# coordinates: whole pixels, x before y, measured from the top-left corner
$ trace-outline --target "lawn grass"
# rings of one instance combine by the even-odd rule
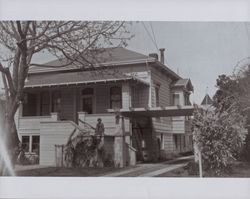
[[[232,165],[232,169],[230,173],[224,174],[220,177],[242,178],[249,178],[250,176],[250,163],[248,162],[236,162]],[[199,176],[194,174],[192,175],[189,174],[187,170],[187,168],[183,167],[185,168],[181,168],[173,170],[169,172],[167,172],[156,177],[199,177]]]

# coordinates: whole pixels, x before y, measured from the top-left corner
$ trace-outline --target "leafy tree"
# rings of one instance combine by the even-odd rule
[[[14,118],[16,112],[23,97],[25,81],[30,67],[64,67],[70,65],[74,65],[80,68],[91,67],[93,66],[92,62],[95,58],[93,54],[97,54],[102,47],[110,46],[125,45],[127,40],[131,38],[130,34],[127,30],[127,23],[123,22],[109,21],[2,21],[0,24],[0,47],[3,52],[1,52],[0,63],[0,73],[1,71],[4,86],[6,102],[5,127],[7,133],[5,142],[9,150],[10,148],[10,156],[15,158],[12,152],[14,152],[14,148],[18,146],[19,141]],[[34,55],[45,51],[58,58],[61,62],[60,66],[55,66],[43,65],[38,63],[34,63],[33,59]]]
[[[219,176],[225,172],[230,168],[230,164],[236,157],[238,152],[242,145],[243,141],[242,130],[243,132],[244,117],[237,112],[234,105],[223,111],[215,111],[215,109],[210,109],[206,110],[196,107],[194,114],[193,124],[194,132],[194,140],[196,144],[202,155],[203,167],[207,175],[212,176]]]
[[[244,148],[243,152],[244,158],[250,161],[250,105],[250,66],[249,64],[245,64],[242,66],[235,69],[237,69],[235,73],[231,76],[221,75],[217,80],[217,87],[218,89],[213,99],[214,101],[213,105],[215,106],[217,111],[223,111],[228,108],[228,107],[233,106],[235,107],[239,114],[246,117],[246,122],[245,126],[248,130],[248,132],[246,136]]]
[[[227,170],[230,166],[231,161],[238,157],[244,143],[244,154],[247,159],[250,159],[250,135],[249,131],[250,117],[250,64],[246,64],[238,68],[232,76],[220,75],[217,80],[216,85],[218,89],[213,98],[213,106],[206,110],[196,108],[193,121],[194,133],[194,138],[197,145],[201,152],[205,171],[207,171],[208,175],[220,175]],[[248,133],[245,137],[245,128],[248,127]]]

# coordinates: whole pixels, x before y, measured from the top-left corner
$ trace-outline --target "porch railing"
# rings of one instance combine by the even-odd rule
[[[47,116],[24,116],[17,118],[16,125],[17,123],[17,128],[20,130],[27,130],[32,129],[30,130],[40,129],[41,126],[40,125],[41,122],[53,121],[57,121],[58,119],[58,114],[56,113],[51,113],[51,115]]]
[[[78,115],[79,120],[80,118],[79,126],[81,126],[84,128],[88,128],[88,129],[93,131],[93,129],[91,127],[95,128],[97,123],[97,119],[100,118],[101,118],[104,125],[105,131],[105,135],[111,136],[116,134],[116,125],[117,127],[116,120],[116,115],[111,113],[97,114],[88,114],[84,112],[79,112]],[[124,128],[125,134],[129,134],[130,130],[130,124],[129,119],[125,118],[124,118]],[[85,123],[87,124],[84,124]]]

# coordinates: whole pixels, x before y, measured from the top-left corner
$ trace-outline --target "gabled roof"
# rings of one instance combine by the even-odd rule
[[[211,98],[207,93],[202,101],[201,105],[211,105],[213,102]]]
[[[121,65],[123,64],[144,63],[147,61],[149,62],[151,61],[155,61],[155,58],[150,57],[121,47],[115,47],[113,48],[104,48],[96,50],[92,50],[86,51],[84,57],[86,60],[79,58],[80,63],[78,64],[84,65],[82,67],[87,68],[91,65],[96,66],[94,67],[103,66]],[[65,58],[59,60],[59,59],[43,64],[52,67],[40,67],[36,66],[30,67],[29,72],[30,73],[48,72],[53,71],[75,70],[80,68],[81,67],[79,66],[71,64],[67,66],[63,67],[59,67],[66,64],[70,62]]]
[[[175,88],[182,87],[188,90],[189,91],[193,91],[193,86],[190,79],[180,79],[178,80],[171,86]]]

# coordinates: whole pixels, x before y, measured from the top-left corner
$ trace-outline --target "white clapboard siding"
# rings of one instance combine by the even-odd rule
[[[74,126],[71,121],[59,121],[57,122],[41,122],[40,146],[40,165],[41,165],[55,166],[56,163],[55,158],[55,145],[62,145],[66,144],[69,137],[75,127]]]
[[[158,84],[159,86],[159,105],[163,107],[172,105],[170,100],[171,98],[171,94],[170,87],[171,81],[169,77],[165,74],[158,70],[154,68],[151,68],[151,106],[154,107],[156,106],[156,103],[155,88]],[[168,117],[163,117],[161,118],[157,118],[152,120],[153,127],[156,132],[167,133],[171,132],[171,119]]]
[[[172,119],[172,132],[175,134],[185,134],[185,118],[183,117],[178,117],[178,118],[177,120],[174,116]]]
[[[164,134],[164,150],[165,150],[169,152],[174,152],[175,147],[173,139],[173,135],[171,134]]]

